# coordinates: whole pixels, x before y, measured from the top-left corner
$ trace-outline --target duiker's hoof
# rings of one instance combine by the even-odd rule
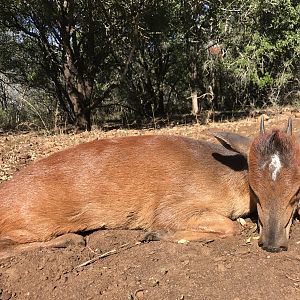
[[[45,247],[54,248],[65,248],[69,246],[85,246],[86,243],[85,242],[84,238],[80,235],[72,233],[67,233],[69,234],[65,234],[58,237],[45,243]]]
[[[142,239],[141,238],[140,242],[145,243],[147,243],[153,241],[159,241],[161,238],[159,233],[155,232],[150,232],[146,233]]]

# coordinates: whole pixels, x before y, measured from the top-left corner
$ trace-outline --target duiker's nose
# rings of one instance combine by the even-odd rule
[[[262,247],[262,249],[267,251],[270,252],[275,253],[283,251],[287,251],[288,248],[286,246],[282,246],[278,247],[266,245],[260,245],[258,246]]]
[[[264,250],[270,252],[278,252],[287,251],[288,247],[288,235],[287,230],[290,229],[283,225],[286,223],[281,220],[280,216],[272,215],[267,217],[267,222],[264,222],[265,226],[260,228],[260,238],[258,242],[259,246]]]

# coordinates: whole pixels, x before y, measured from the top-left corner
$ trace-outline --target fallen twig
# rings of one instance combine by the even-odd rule
[[[300,280],[299,278],[294,278],[288,275],[288,274],[284,275],[289,279],[296,282],[299,282]]]
[[[114,250],[111,250],[107,252],[97,256],[77,266],[74,268],[79,268],[85,266],[86,266],[102,258],[115,254],[117,250],[116,249],[112,249]]]
[[[293,256],[289,254],[284,256],[287,258],[287,259],[300,261],[300,255],[297,255]]]
[[[124,244],[119,247],[119,249],[113,249],[100,255],[98,255],[91,259],[82,263],[74,268],[75,269],[86,266],[100,259],[113,255],[118,253],[122,250],[127,250],[136,246],[142,243],[140,242],[136,242],[136,243],[126,248],[124,248],[130,244],[128,243]]]

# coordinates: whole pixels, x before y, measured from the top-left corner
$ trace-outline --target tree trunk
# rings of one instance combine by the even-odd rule
[[[66,61],[64,65],[64,76],[66,84],[66,88],[69,99],[72,104],[75,117],[75,125],[77,130],[84,130],[91,131],[91,102],[92,86],[93,86],[92,82],[87,79],[83,79],[80,75],[76,67],[71,58],[71,55],[66,54]]]
[[[197,115],[199,111],[198,103],[198,99],[197,90],[195,89],[191,91],[192,107],[192,113],[193,115]]]
[[[70,95],[69,96],[71,101],[73,105],[75,117],[75,123],[76,129],[81,131],[83,130],[90,131],[91,129],[91,113],[88,107],[85,106],[85,101],[81,99],[76,94],[72,94]]]
[[[63,70],[66,92],[72,106],[75,118],[75,125],[77,130],[84,130],[91,131],[91,102],[94,79],[94,74],[96,73],[89,71],[94,67],[86,63],[80,53],[80,48],[76,33],[74,15],[73,16],[74,6],[74,1],[63,1],[61,7],[61,16],[58,21],[61,33],[61,41],[64,49],[63,54],[64,59]],[[91,50],[93,54],[94,46],[93,34],[89,34],[89,42],[92,46],[85,51]]]
[[[191,60],[190,82],[191,90],[192,108],[192,113],[193,115],[197,115],[199,111],[198,101],[197,84],[197,67],[195,62]]]
[[[164,93],[163,88],[161,83],[159,90],[158,101],[157,113],[160,117],[164,117],[165,115],[164,98]]]

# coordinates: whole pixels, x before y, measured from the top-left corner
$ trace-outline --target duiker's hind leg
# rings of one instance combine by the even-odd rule
[[[235,235],[238,231],[238,226],[235,222],[228,218],[213,212],[205,212],[198,216],[194,216],[188,219],[185,218],[181,220],[180,218],[174,221],[175,224],[169,224],[169,226],[154,226],[152,231],[146,234],[143,241],[162,240],[177,242],[181,240],[192,241],[210,241],[219,238],[223,238]]]
[[[31,242],[23,244],[20,244],[8,239],[0,241],[0,258],[6,258],[14,256],[23,252],[35,250],[41,248],[65,248],[69,246],[85,246],[85,242],[84,238],[80,235],[72,233],[68,233],[60,236],[48,241],[42,242]]]

